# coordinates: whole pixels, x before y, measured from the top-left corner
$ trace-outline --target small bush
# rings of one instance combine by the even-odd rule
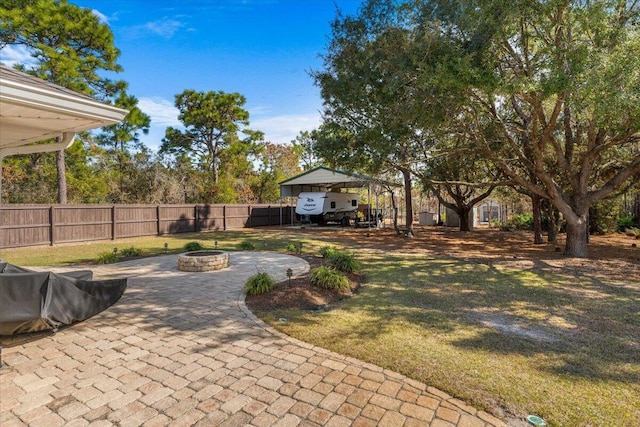
[[[341,251],[335,251],[327,257],[333,268],[342,272],[349,273],[360,270],[360,265],[354,258],[353,254],[347,252]]]
[[[289,243],[288,243],[285,249],[289,252],[297,252],[298,250],[298,249],[295,243],[291,242]]]
[[[507,222],[507,226],[509,229],[524,230],[533,230],[533,215],[529,214],[516,214],[511,217]]]
[[[192,241],[185,244],[184,247],[185,250],[190,252],[192,251],[196,251],[203,250],[204,248],[202,244],[196,241]]]
[[[321,266],[311,272],[309,278],[309,282],[313,285],[322,288],[337,291],[345,291],[350,289],[350,283],[346,276],[342,273],[333,269],[323,266]]]
[[[634,217],[630,216],[624,216],[626,217],[622,217],[618,218],[617,223],[617,230],[620,232],[624,232],[628,229],[632,229],[635,224],[634,221]]]
[[[254,244],[249,241],[244,241],[240,243],[239,248],[242,250],[255,250],[256,248]]]
[[[124,248],[120,253],[120,256],[125,257],[130,257],[141,256],[142,254],[142,250],[138,248],[132,247],[128,248]]]
[[[245,285],[245,290],[246,294],[251,295],[259,295],[270,291],[274,284],[274,280],[266,272],[262,272],[250,277],[247,281]]]
[[[325,258],[329,258],[339,250],[332,246],[325,246],[320,249],[320,254]]]
[[[489,227],[494,228],[500,228],[501,224],[502,225],[500,220],[496,218],[492,218],[489,222]]]
[[[96,260],[97,265],[98,264],[109,264],[117,262],[119,258],[118,254],[114,252],[104,252],[99,254]]]

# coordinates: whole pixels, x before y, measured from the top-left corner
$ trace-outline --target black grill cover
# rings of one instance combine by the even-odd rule
[[[113,305],[124,294],[127,284],[127,278],[101,281],[92,281],[92,272],[86,270],[60,274],[49,272],[35,272],[14,265],[0,263],[0,335],[11,335],[52,329],[87,319]]]

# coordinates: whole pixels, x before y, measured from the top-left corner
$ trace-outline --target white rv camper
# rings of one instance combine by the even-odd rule
[[[329,222],[338,222],[344,225],[349,225],[350,220],[355,219],[358,206],[358,195],[354,193],[322,192],[304,192],[299,194],[295,212],[298,219],[303,223],[314,223],[323,224]]]

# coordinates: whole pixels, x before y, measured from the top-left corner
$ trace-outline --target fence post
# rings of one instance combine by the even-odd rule
[[[225,230],[227,229],[226,222],[226,205],[223,205],[223,230],[227,231]]]
[[[161,234],[161,209],[160,205],[157,205],[156,209],[157,223],[157,235],[160,236]]]
[[[111,239],[114,240],[116,239],[116,205],[112,205],[111,212],[112,217],[111,226],[112,230],[111,231]]]
[[[198,204],[195,204],[194,207],[194,232],[198,232],[199,213]]]
[[[54,215],[54,207],[52,204],[49,209],[49,216],[50,216],[49,220],[50,224],[50,245],[54,247],[54,230],[55,226]]]
[[[251,208],[251,207],[250,203],[247,207],[248,211],[248,219],[247,224],[248,222],[248,228],[252,228]]]

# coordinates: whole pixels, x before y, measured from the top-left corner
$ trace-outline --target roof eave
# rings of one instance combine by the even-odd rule
[[[71,114],[88,119],[98,120],[106,125],[120,122],[128,113],[128,111],[111,105],[105,104],[90,98],[80,97],[43,88],[26,85],[22,83],[3,79],[0,83],[0,101],[17,105],[37,107],[45,110],[67,114]]]

